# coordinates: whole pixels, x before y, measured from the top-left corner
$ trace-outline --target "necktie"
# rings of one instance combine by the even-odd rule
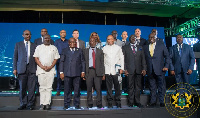
[[[92,54],[93,60],[93,68],[95,68],[95,53],[94,49],[91,50],[93,50]]]
[[[27,65],[29,63],[29,59],[28,52],[28,41],[26,42],[26,46],[27,58]]]
[[[73,55],[74,53],[74,48],[70,48],[73,50],[71,50]]]
[[[135,46],[133,44],[132,46],[133,50],[133,54],[136,54],[135,50]]]
[[[154,44],[150,44],[150,54],[152,58],[154,53],[153,45]]]
[[[179,46],[179,54],[181,58],[182,49],[180,44]]]

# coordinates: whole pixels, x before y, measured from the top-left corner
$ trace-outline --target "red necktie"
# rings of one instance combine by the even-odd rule
[[[93,68],[95,68],[95,53],[94,49],[91,50],[93,50],[92,54],[93,60]]]

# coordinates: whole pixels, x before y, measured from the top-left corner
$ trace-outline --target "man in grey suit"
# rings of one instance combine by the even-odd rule
[[[85,49],[85,42],[77,38],[79,38],[79,32],[76,28],[72,33],[73,38],[77,39],[76,40],[77,46],[77,48],[84,49]]]
[[[124,69],[125,67],[125,73],[128,77],[128,101],[129,107],[133,107],[133,105],[140,107],[142,107],[141,103],[140,102],[140,93],[142,84],[141,82],[142,76],[145,76],[146,74],[147,67],[144,52],[142,46],[137,45],[136,38],[136,36],[135,35],[131,35],[129,39],[130,43],[129,45],[126,45],[122,47],[122,49],[124,56],[124,60],[125,64]],[[134,101],[135,99],[135,103]]]
[[[18,77],[19,81],[20,93],[19,91],[20,106],[18,109],[18,110],[22,110],[26,108],[30,110],[33,110],[33,108],[35,100],[35,88],[36,70],[36,64],[34,59],[33,56],[36,46],[34,43],[30,42],[31,37],[31,33],[29,30],[25,30],[23,33],[24,40],[20,42],[16,43],[14,51],[13,62],[13,74]],[[28,94],[27,96],[27,91],[25,90],[28,90]]]
[[[43,44],[44,38],[43,39],[44,35],[48,34],[48,32],[46,28],[42,28],[44,29],[41,29],[41,38],[38,38],[34,40],[34,42],[36,45],[37,46]],[[50,44],[53,45],[54,43],[54,42],[51,38],[50,40]]]
[[[92,89],[94,83],[97,94],[97,103],[96,103],[98,108],[102,108],[102,94],[101,89],[102,79],[105,79],[104,72],[105,74],[104,63],[104,55],[102,50],[96,47],[96,40],[94,38],[90,38],[89,45],[90,43],[90,48],[88,48],[83,51],[86,63],[86,74],[85,72],[86,77],[87,93],[87,98],[88,108],[93,108]]]

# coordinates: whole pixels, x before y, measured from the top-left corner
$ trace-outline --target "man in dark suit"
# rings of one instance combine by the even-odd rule
[[[20,91],[19,96],[20,102],[20,106],[18,109],[18,110],[22,110],[26,108],[27,106],[27,109],[33,110],[33,108],[35,100],[35,88],[36,70],[36,64],[34,59],[33,56],[36,46],[34,43],[30,42],[31,37],[31,33],[29,30],[25,30],[23,33],[24,40],[20,42],[16,43],[14,51],[13,64],[13,74],[18,77],[19,81]],[[27,96],[27,91],[25,90],[28,90],[28,94]]]
[[[138,28],[135,29],[135,33],[137,44],[138,45],[143,46],[147,44],[147,43],[146,39],[142,38],[141,35],[141,30]]]
[[[140,104],[140,99],[141,83],[142,76],[145,76],[146,74],[146,70],[147,70],[145,58],[144,52],[142,46],[137,45],[136,40],[136,39],[135,35],[131,35],[129,39],[130,44],[128,45],[123,46],[122,49],[124,56],[125,65],[124,67],[125,69],[125,73],[128,77],[128,101],[129,107],[133,107],[133,105],[140,107],[142,107],[141,102]],[[135,103],[134,101],[135,98]]]
[[[97,103],[96,103],[98,108],[102,108],[102,94],[101,89],[102,79],[105,79],[104,72],[105,74],[104,63],[104,55],[102,50],[96,47],[96,40],[94,38],[90,38],[89,45],[90,43],[90,48],[88,48],[83,51],[86,63],[86,74],[85,72],[86,77],[87,93],[87,98],[88,108],[93,108],[92,89],[94,83],[97,94]]]
[[[150,44],[143,47],[144,49],[147,66],[147,75],[149,76],[150,92],[150,102],[149,106],[151,107],[155,107],[156,105],[156,99],[157,87],[158,89],[158,95],[160,103],[161,108],[162,107],[166,106],[164,104],[164,97],[166,89],[165,80],[165,74],[169,67],[170,60],[168,51],[165,45],[159,41],[156,42],[156,38],[154,33],[151,33],[149,36],[149,40]]]
[[[66,31],[65,30],[61,30],[60,32],[60,36],[61,38],[56,40],[54,44],[58,50],[59,54],[60,56],[62,52],[62,49],[67,48],[69,47],[68,42],[68,40],[66,38]],[[59,64],[60,60],[59,58],[56,65],[57,75],[57,91],[56,96],[60,96],[60,94],[62,87],[61,89],[62,83],[62,82],[60,78]]]
[[[183,36],[178,34],[176,38],[177,44],[173,45],[170,49],[170,57],[171,61],[170,66],[170,73],[173,75],[175,75],[176,81],[178,83],[189,83],[190,74],[191,74],[194,67],[195,62],[195,58],[194,53],[192,49],[189,45],[183,43]]]
[[[59,64],[60,70],[60,77],[63,81],[64,79],[64,110],[68,109],[70,107],[71,95],[71,86],[73,82],[74,92],[74,105],[76,109],[80,109],[80,77],[83,78],[85,77],[85,62],[82,50],[80,48],[76,48],[76,41],[74,38],[70,38],[69,40],[69,44],[70,48],[67,48],[63,49],[60,60],[60,66]]]
[[[37,46],[43,44],[44,39],[44,35],[48,34],[48,32],[46,28],[42,28],[44,29],[41,29],[41,38],[38,38],[34,40],[34,44]],[[36,83],[35,81],[36,85],[35,87],[36,95],[39,95],[39,89],[38,76],[36,79]],[[53,45],[54,43],[54,42],[51,38],[50,40],[50,44]]]
[[[197,43],[193,45],[193,51],[196,52],[200,52],[200,32],[198,35],[197,33],[198,42]],[[198,72],[199,76],[200,79],[200,59],[196,59],[197,67]],[[200,87],[200,80],[198,84],[199,84]]]
[[[158,32],[157,29],[152,29],[151,33],[154,33],[156,37],[156,42],[157,41],[162,41],[160,42],[164,43],[164,40],[160,38],[157,37],[158,36]]]
[[[143,47],[143,46],[148,44],[148,41],[145,39],[141,37],[141,30],[138,28],[135,29],[135,33],[137,44],[138,45],[139,45]],[[146,80],[145,82],[145,77],[142,77],[142,90],[141,90],[143,94],[144,92],[145,84]]]
[[[77,38],[79,38],[79,32],[76,28],[72,33],[73,38],[75,38],[77,43],[77,48],[79,48],[83,50],[84,48],[85,50],[85,42]]]
[[[129,43],[129,41],[127,41],[128,35],[129,34],[125,31],[123,31],[121,36],[122,38],[121,42],[122,41],[123,42],[122,46],[128,45]]]
[[[48,34],[48,32],[46,28],[42,28],[44,29],[41,29],[41,38],[38,38],[34,40],[34,42],[36,45],[37,46],[43,44],[44,38],[43,39],[44,35]],[[50,43],[52,46],[54,43],[54,42],[51,38]]]

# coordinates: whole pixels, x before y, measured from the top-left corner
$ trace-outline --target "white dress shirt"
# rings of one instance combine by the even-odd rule
[[[39,60],[43,66],[51,66],[54,60],[55,59],[59,59],[60,57],[60,56],[57,49],[54,45],[44,46],[46,45],[42,44],[38,46],[37,46],[35,50],[35,52],[33,56],[34,57],[38,57],[39,59]],[[43,73],[47,73],[46,71],[41,68],[37,65],[36,75],[42,74]],[[50,72],[54,74],[56,74],[55,66],[48,72]]]
[[[25,49],[26,47],[26,42],[28,42],[28,59],[30,59],[30,43],[31,45],[30,41],[25,41],[24,39]]]
[[[103,48],[104,58],[105,74],[107,74],[116,75],[115,64],[117,64],[121,66],[122,67],[118,68],[124,70],[124,56],[122,52],[122,50],[118,45],[112,44],[114,45],[107,45],[104,47]]]
[[[76,40],[77,46],[78,49],[79,47],[79,39]]]

